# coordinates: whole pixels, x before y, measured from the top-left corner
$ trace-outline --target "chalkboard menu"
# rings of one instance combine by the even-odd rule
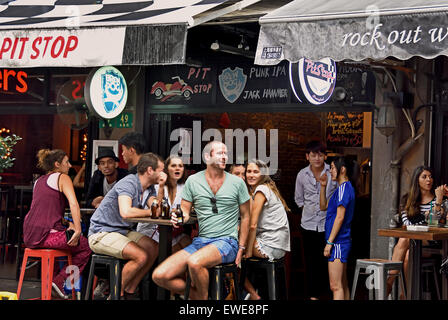
[[[347,92],[349,96],[352,96],[354,101],[361,102],[375,102],[375,89],[376,83],[374,74],[372,71],[368,70],[366,66],[353,64],[341,63],[337,63],[337,74],[336,87],[343,87]]]
[[[364,116],[363,112],[329,112],[327,116],[326,135],[327,147],[362,147],[363,141],[363,128]]]

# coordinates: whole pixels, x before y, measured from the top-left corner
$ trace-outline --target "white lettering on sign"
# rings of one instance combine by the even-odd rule
[[[431,36],[431,42],[436,42],[436,41],[440,42],[444,40],[447,37],[448,33],[448,28],[432,28],[434,29],[430,29],[428,32]],[[437,35],[436,33],[437,31]]]
[[[253,67],[250,69],[249,76],[250,79],[259,78],[266,78],[273,77],[286,76],[286,66],[276,66],[272,67]]]
[[[107,64],[112,65],[118,65],[122,64],[122,58],[124,42],[125,27],[115,28],[79,29],[29,30],[3,31],[0,36],[0,67],[21,67],[56,66],[94,66]]]
[[[385,33],[380,30],[384,25],[380,23],[374,26],[373,31],[367,31],[363,33],[353,32],[343,34],[341,41],[341,47],[348,46],[354,47],[357,46],[373,46],[379,50],[384,50],[388,44],[391,45],[395,44],[406,45],[412,45],[420,42],[425,35],[431,43],[440,43],[448,40],[448,27],[435,27],[426,31],[422,30],[422,26],[417,26],[413,29],[397,30],[392,30]]]

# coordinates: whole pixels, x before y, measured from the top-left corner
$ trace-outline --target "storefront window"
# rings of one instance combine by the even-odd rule
[[[17,104],[26,105],[31,104],[29,105],[43,104],[44,100],[44,85],[45,79],[44,74],[31,69],[0,69],[0,105],[13,105]]]

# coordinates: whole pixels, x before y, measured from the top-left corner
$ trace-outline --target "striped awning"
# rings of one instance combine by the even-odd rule
[[[83,67],[109,65],[141,65],[180,64],[185,63],[187,29],[195,25],[194,16],[227,2],[227,0],[156,0],[150,1],[134,0],[0,0],[0,67],[27,67],[60,66]]]
[[[342,0],[316,0],[312,1],[296,0],[260,18],[261,27],[255,60],[255,64],[268,65],[276,64],[285,59],[295,63],[304,57],[315,61],[328,57],[337,61],[344,60],[351,60],[358,61],[368,58],[378,60],[390,57],[394,57],[404,60],[414,56],[419,56],[430,59],[440,55],[448,55],[448,2],[444,0],[369,0],[348,1]]]

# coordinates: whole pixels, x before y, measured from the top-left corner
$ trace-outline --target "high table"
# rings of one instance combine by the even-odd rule
[[[438,240],[442,241],[442,257],[446,257],[448,252],[448,228],[444,228],[430,227],[428,231],[409,231],[404,228],[378,229],[378,235],[381,236],[403,238],[408,238],[415,241],[410,241],[409,256],[409,271],[410,278],[408,281],[408,286],[407,290],[408,300],[419,300],[421,297],[421,290],[420,286],[421,282],[421,266],[422,244],[422,240]],[[448,279],[446,275],[442,275],[442,296],[444,300],[448,300],[448,285],[447,283]]]
[[[171,255],[172,251],[172,224],[170,220],[163,219],[159,218],[157,219],[148,218],[133,218],[125,219],[125,221],[157,224],[159,228],[159,245],[158,264],[162,263],[165,259]],[[157,287],[157,300],[170,300],[170,292],[161,287]],[[190,215],[190,218],[186,224],[193,224],[197,222],[197,218]]]

